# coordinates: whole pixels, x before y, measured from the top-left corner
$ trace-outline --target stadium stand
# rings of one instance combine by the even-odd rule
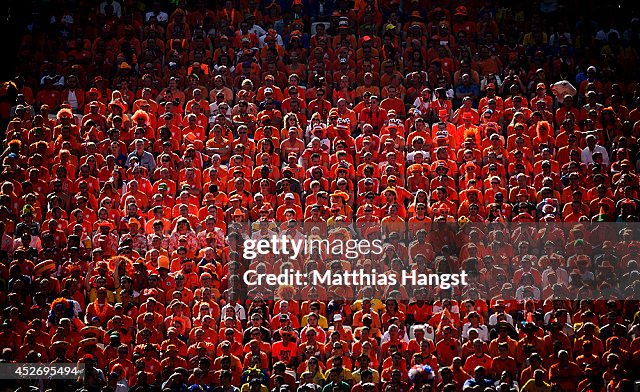
[[[19,27],[14,76],[0,87],[1,150],[0,195],[0,363],[83,364],[84,376],[70,380],[14,380],[1,383],[0,391],[205,392],[637,392],[640,378],[640,210],[639,155],[640,117],[639,53],[640,21],[634,2],[445,0],[101,0],[38,1]],[[266,285],[248,288],[241,278],[250,267],[273,274],[289,268],[308,271],[469,272],[469,285],[443,289],[428,286]],[[274,253],[250,262],[243,254],[243,241],[283,232],[346,239],[380,239],[385,243],[382,255],[356,258],[314,252],[293,260]]]

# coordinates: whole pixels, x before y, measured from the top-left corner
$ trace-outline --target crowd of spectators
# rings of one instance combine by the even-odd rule
[[[0,385],[11,390],[278,392],[459,392],[632,391],[640,373],[639,179],[640,87],[638,80],[640,24],[634,5],[545,0],[539,2],[392,0],[240,0],[212,1],[74,0],[36,3],[29,21],[20,31],[15,77],[0,86],[2,133],[0,188],[0,345],[2,362],[82,363],[86,373],[78,380],[31,380]],[[297,270],[454,272],[464,269],[470,273],[470,285],[444,290],[431,287],[260,286],[248,289],[240,277],[249,268],[270,272]],[[243,240],[280,232],[295,236],[306,230],[322,237],[384,239],[384,254],[352,260],[316,252],[294,260],[273,254],[250,262],[242,257]]]

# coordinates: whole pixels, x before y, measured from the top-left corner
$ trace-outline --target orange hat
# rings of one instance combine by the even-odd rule
[[[162,256],[159,256],[157,261],[158,263],[158,269],[162,268],[169,269],[169,266],[170,262],[169,257],[165,255],[160,255]]]
[[[479,167],[472,162],[467,162],[467,163],[463,165],[463,169],[466,170],[469,168],[473,168],[475,170]]]
[[[191,132],[188,133],[188,134],[184,136],[185,140],[190,143],[194,143],[196,140],[196,135]]]
[[[173,344],[169,344],[166,348],[166,351],[169,352],[178,352],[178,350],[177,346]]]
[[[69,348],[69,342],[59,340],[52,343],[51,346],[54,350],[61,349],[66,349],[68,346]]]
[[[84,339],[79,342],[79,346],[80,348],[84,348],[88,347],[92,345],[96,345],[98,342],[99,341],[95,338],[88,338]]]
[[[86,326],[80,330],[80,332],[83,337],[87,335],[92,335],[96,336],[96,337],[104,335],[104,331],[98,327],[92,326]]]
[[[336,191],[329,196],[334,197],[339,197],[343,198],[344,202],[346,202],[349,200],[349,196],[346,192],[342,191]]]
[[[397,195],[397,191],[393,188],[387,188],[382,192],[384,193],[388,192],[392,192],[395,195]]]
[[[55,267],[55,262],[52,260],[46,260],[39,263],[34,267],[33,272],[34,276],[38,276],[46,272],[51,272],[55,271],[56,265]]]
[[[408,167],[407,171],[410,173],[418,172],[422,172],[423,166],[419,164],[412,164],[412,165]]]
[[[115,106],[119,107],[122,111],[123,113],[127,111],[127,108],[120,98],[117,98],[109,103],[109,108],[111,109]]]

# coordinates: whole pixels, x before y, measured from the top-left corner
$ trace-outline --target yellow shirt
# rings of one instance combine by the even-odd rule
[[[381,300],[377,299],[371,299],[371,305],[372,309],[378,312],[384,311],[385,307],[385,306]],[[352,311],[356,312],[362,309],[362,300],[357,300],[351,305]]]
[[[96,288],[92,288],[89,293],[89,303],[94,302],[97,298],[97,290]],[[107,290],[107,297],[106,299],[108,303],[113,304],[115,303],[115,299],[113,291]]]
[[[241,388],[241,392],[249,392],[250,390],[250,384],[248,383],[244,383]],[[261,384],[260,391],[261,392],[269,392],[268,388],[266,386],[262,385]]]
[[[549,392],[551,391],[551,387],[548,383],[543,381],[543,385],[541,386],[537,386],[534,379],[531,379],[526,382],[525,383],[521,390],[523,392]]]
[[[318,314],[319,317],[318,322],[318,326],[319,326],[324,329],[328,329],[328,323],[327,318],[323,316]],[[301,328],[304,328],[308,323],[308,315],[304,315],[301,321]]]

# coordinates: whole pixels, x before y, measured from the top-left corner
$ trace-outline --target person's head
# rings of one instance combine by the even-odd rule
[[[329,374],[329,378],[331,382],[335,383],[339,383],[342,379],[342,368],[338,368],[334,367],[330,370]],[[334,359],[334,363],[335,365],[335,361]]]
[[[481,380],[485,378],[486,373],[486,369],[482,366],[476,366],[474,370],[474,376],[476,380]]]
[[[558,362],[559,360],[560,364],[564,364],[568,363],[570,359],[569,354],[566,350],[559,350],[557,354]]]

